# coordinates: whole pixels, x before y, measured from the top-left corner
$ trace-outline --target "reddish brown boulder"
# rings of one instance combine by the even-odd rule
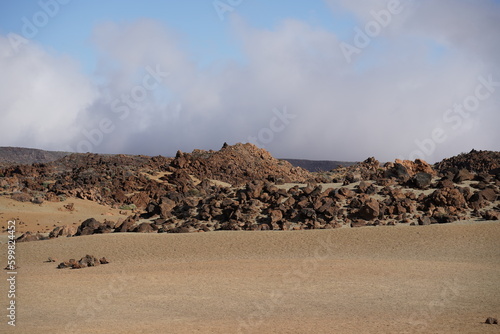
[[[70,212],[75,210],[74,203],[69,203],[65,205],[63,205],[63,208],[68,211],[70,211]]]
[[[386,169],[385,173],[385,177],[388,178],[394,178],[400,182],[407,182],[410,178],[411,177],[407,170],[405,166],[400,163],[396,163],[390,168]]]
[[[359,210],[357,214],[358,217],[362,219],[370,221],[375,219],[379,217],[380,213],[379,208],[380,210],[380,206],[379,201],[373,198],[371,198],[363,204]]]
[[[122,224],[115,229],[115,232],[130,232],[133,230],[136,223],[136,220],[134,216],[129,216]]]
[[[172,215],[172,211],[176,205],[176,203],[172,200],[168,198],[164,197],[161,200],[161,204],[159,205],[159,209],[161,218],[166,219],[171,217]]]
[[[49,238],[65,237],[69,237],[73,236],[77,233],[77,229],[75,226],[71,225],[65,225],[61,226],[58,226],[53,229],[49,234]]]
[[[482,218],[486,220],[500,220],[500,211],[489,210],[482,213],[481,214]]]
[[[271,223],[274,223],[279,221],[283,219],[283,212],[280,210],[271,210],[269,214],[269,215],[271,219]]]
[[[156,230],[153,226],[152,224],[144,222],[137,226],[133,231],[133,232],[144,233],[149,233],[156,232]]]
[[[416,174],[421,172],[423,173],[427,173],[433,175],[437,175],[436,171],[432,168],[432,166],[425,161],[420,159],[416,159],[415,161],[406,160],[402,160],[396,159],[395,162],[400,164],[405,167],[407,171],[410,176],[414,176]]]
[[[447,188],[442,188],[444,189],[439,189],[435,191],[429,195],[430,202],[437,206],[450,206],[458,208],[466,208],[466,202],[464,197],[462,193],[458,189],[454,188],[453,189]]]
[[[342,187],[337,190],[336,197],[339,199],[351,198],[355,196],[355,195],[354,191],[344,187]]]
[[[457,183],[461,183],[465,181],[469,181],[474,179],[474,174],[470,173],[469,171],[465,169],[461,169],[455,174],[453,178],[453,182]]]
[[[494,189],[488,188],[485,189],[480,191],[476,194],[475,194],[471,197],[471,201],[474,201],[474,199],[472,199],[477,197],[477,199],[481,200],[485,200],[491,202],[496,201],[498,196],[497,195]]]
[[[423,216],[418,218],[418,224],[421,225],[430,225],[431,223],[431,219],[427,216]]]
[[[95,219],[94,218],[90,218],[86,220],[79,226],[75,235],[78,236],[87,235],[91,235],[97,232],[95,231],[100,228],[102,224]]]
[[[358,220],[353,220],[350,224],[351,227],[361,227],[368,226],[368,225],[367,221],[362,220],[360,219],[356,219]]]

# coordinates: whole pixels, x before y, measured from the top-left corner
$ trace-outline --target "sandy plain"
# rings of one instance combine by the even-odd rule
[[[500,333],[500,326],[483,324],[488,316],[500,318],[500,222],[470,222],[424,226],[387,226],[304,231],[222,232],[184,234],[156,234],[118,233],[57,239],[16,244],[16,260],[19,267],[16,277],[16,328],[7,325],[8,286],[5,273],[0,286],[1,317],[0,332],[17,333]],[[79,259],[87,254],[108,258],[110,264],[76,270],[56,268],[58,262],[72,258]],[[5,234],[1,239],[1,257],[6,260]],[[45,262],[49,256],[56,259],[56,263]]]

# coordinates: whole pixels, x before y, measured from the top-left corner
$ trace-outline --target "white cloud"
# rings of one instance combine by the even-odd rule
[[[61,144],[72,139],[79,126],[75,122],[79,113],[85,110],[97,94],[88,79],[80,73],[77,64],[67,57],[51,55],[33,43],[24,44],[15,51],[6,37],[0,36],[0,49],[4,50],[0,57],[0,100],[2,131],[0,131],[0,141],[2,145],[36,147],[43,147],[49,149],[61,149]]]
[[[256,29],[234,14],[231,23],[245,58],[244,64],[229,62],[201,68],[192,59],[180,35],[152,20],[141,20],[130,23],[107,23],[96,27],[93,39],[101,54],[97,75],[106,84],[93,88],[70,61],[52,56],[37,47],[28,48],[24,54],[11,58],[2,56],[0,66],[5,74],[0,80],[3,92],[0,104],[10,125],[24,120],[23,131],[31,129],[31,140],[13,130],[2,138],[2,143],[53,148],[56,142],[69,143],[75,148],[88,139],[80,130],[93,131],[103,119],[110,119],[114,129],[90,148],[95,151],[172,155],[178,149],[189,151],[195,148],[218,149],[224,141],[231,143],[247,140],[251,136],[263,139],[257,141],[279,157],[350,160],[360,160],[370,156],[386,161],[400,156],[406,158],[419,149],[418,142],[427,143],[435,129],[442,129],[446,140],[435,144],[435,149],[424,158],[434,161],[471,149],[498,149],[499,133],[494,124],[499,124],[500,88],[461,121],[460,126],[443,118],[449,108],[474,94],[480,76],[492,75],[495,81],[500,81],[500,73],[497,58],[500,48],[498,5],[488,1],[476,2],[447,0],[438,2],[422,1],[417,5],[406,1],[406,9],[348,63],[339,46],[340,41],[353,44],[353,40],[342,40],[334,33],[297,20],[285,20],[273,30]],[[112,109],[113,102],[132,92],[148,73],[147,66],[170,73],[157,88],[147,92],[147,99],[128,110],[128,116],[122,119]],[[372,18],[370,11],[383,9],[387,2],[329,0],[329,4],[334,11],[342,9],[355,14],[360,28]],[[295,116],[284,128],[274,121],[273,109],[284,107]],[[52,122],[39,115],[51,115]],[[25,116],[16,116],[15,110]]]

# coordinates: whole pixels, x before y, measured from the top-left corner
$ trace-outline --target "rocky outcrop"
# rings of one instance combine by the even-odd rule
[[[70,225],[64,225],[62,226],[58,226],[53,229],[49,234],[49,238],[66,237],[71,237],[77,234],[78,228],[74,226]]]
[[[430,187],[432,180],[432,174],[425,172],[418,172],[412,177],[411,182],[411,183],[415,188],[420,189],[426,189]]]
[[[315,174],[293,167],[288,163],[275,159],[266,151],[249,144],[238,144],[233,146],[225,145],[220,151],[206,151],[196,150],[189,154],[180,152],[174,158],[131,156],[71,155],[49,166],[11,166],[3,169],[0,185],[31,198],[43,195],[46,200],[57,201],[69,195],[111,205],[131,214],[124,220],[102,222],[90,217],[77,227],[69,225],[57,227],[49,234],[50,238],[117,232],[160,233],[181,233],[223,230],[285,230],[326,229],[348,226],[354,227],[403,224],[426,225],[472,218],[497,219],[500,181],[496,175],[484,172],[471,171],[466,168],[449,168],[437,175],[430,165],[421,160],[413,161],[400,160],[382,165],[373,157],[353,166],[338,169],[329,173]],[[45,236],[26,233],[20,240],[42,240]],[[470,164],[477,166],[494,166],[492,159]],[[294,180],[306,185],[280,186],[282,182]],[[76,210],[70,203],[60,205],[62,211]]]
[[[245,144],[240,143],[232,146],[226,145],[218,151],[211,151],[195,150],[191,153],[184,153],[179,151],[170,165],[174,168],[183,170],[199,179],[209,178],[229,183],[235,186],[244,184],[253,180],[265,180],[273,182],[304,182],[310,179],[315,178],[309,172],[299,167],[293,167],[289,162],[276,159],[267,151],[249,143]]]
[[[78,228],[76,234],[78,236],[86,235],[90,235],[96,233],[99,228],[100,228],[102,224],[95,219],[94,218],[90,218],[81,223],[81,224]]]
[[[416,159],[415,161],[406,160],[402,160],[396,159],[394,164],[400,164],[405,167],[406,170],[410,177],[415,175],[418,173],[426,173],[434,176],[438,173],[432,168],[432,166],[425,161],[420,159]]]
[[[497,175],[499,175],[500,163],[500,152],[488,151],[479,151],[473,150],[468,153],[463,153],[459,155],[443,160],[435,165],[434,168],[439,172],[443,174],[449,171],[456,172],[462,169],[464,169],[470,172],[479,173],[487,173]]]
[[[110,262],[104,257],[98,260],[95,256],[89,255],[87,255],[78,261],[74,260],[76,259],[71,259],[68,261],[61,262],[57,267],[59,269],[71,268],[72,269],[78,269],[97,266],[101,264],[107,264]]]

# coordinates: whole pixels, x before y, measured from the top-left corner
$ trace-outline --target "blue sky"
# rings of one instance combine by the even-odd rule
[[[83,1],[70,0],[68,4],[61,4],[55,1],[41,1],[57,13],[46,26],[41,27],[33,40],[58,52],[70,54],[81,62],[85,71],[91,73],[94,69],[97,56],[96,51],[91,42],[92,31],[97,24],[108,21],[123,22],[131,22],[139,18],[150,18],[159,21],[178,32],[188,45],[199,63],[204,65],[223,60],[245,61],[241,53],[228,23],[230,14],[235,12],[245,18],[248,24],[265,29],[273,29],[284,19],[293,18],[342,33],[354,25],[354,18],[341,17],[335,20],[326,3],[320,0],[281,2],[273,2],[262,0],[243,1],[235,7],[226,1],[219,1],[234,9],[226,12],[216,1],[176,1],[170,0],[122,1],[118,0],[102,1],[95,0]],[[22,29],[27,24],[22,20],[23,16],[33,23],[33,16],[44,9],[37,0],[3,1],[0,5],[0,30],[3,34],[12,33],[23,35]],[[221,22],[220,15],[225,19]],[[215,8],[221,8],[219,13]]]
[[[343,160],[363,160],[370,155],[385,161],[401,158],[421,158],[434,161],[474,148],[499,150],[500,135],[494,124],[499,124],[500,89],[495,85],[500,79],[498,56],[500,52],[500,1],[432,0],[357,0],[266,1],[262,0],[146,1],[90,1],[64,0],[10,1],[0,1],[0,82],[0,113],[4,122],[17,124],[0,134],[0,146],[25,146],[45,149],[118,153],[174,155],[177,149],[218,149],[223,143],[252,142],[279,157]],[[150,90],[144,88],[153,68],[167,74]],[[479,100],[474,94],[488,77],[493,82],[487,98]],[[469,108],[464,112],[454,107],[468,103]],[[126,96],[135,96],[134,102],[127,105]],[[216,8],[227,9],[222,19]]]

